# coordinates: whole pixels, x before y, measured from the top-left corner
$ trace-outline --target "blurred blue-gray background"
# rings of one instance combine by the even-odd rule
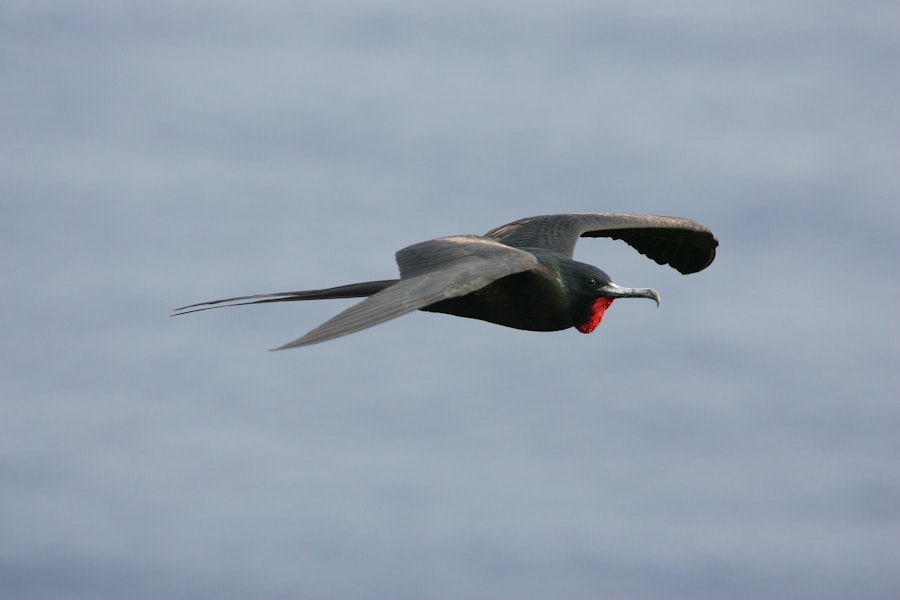
[[[900,440],[898,319],[898,4],[886,1],[591,1],[85,2],[6,0],[0,6],[0,210],[2,357],[0,368],[0,595],[3,599],[193,598],[478,599],[900,598]],[[169,319],[171,307],[233,295],[311,288],[396,276],[393,251],[420,240],[487,229],[532,214],[610,211],[687,216],[708,225],[722,242],[712,267],[689,278],[653,263],[617,241],[582,240],[575,257],[605,269],[618,284],[658,288],[664,302],[618,301],[595,334],[521,332],[471,320],[419,313],[320,346],[269,353],[349,305],[345,300],[228,309]]]

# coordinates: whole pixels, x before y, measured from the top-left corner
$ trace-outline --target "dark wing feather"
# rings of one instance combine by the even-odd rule
[[[660,264],[667,264],[684,274],[694,273],[704,269],[714,260],[718,241],[708,229],[695,221],[674,217],[615,214],[574,214],[546,215],[526,218],[492,229],[486,236],[511,246],[519,248],[535,247],[549,249],[572,259],[578,237],[607,237],[624,241],[641,253]]]
[[[537,267],[537,260],[534,255],[478,236],[459,236],[432,240],[404,248],[397,253],[397,261],[401,271],[400,281],[349,308],[303,336],[278,348],[280,350],[322,342],[362,330],[449,298],[462,296],[482,288],[500,278]]]

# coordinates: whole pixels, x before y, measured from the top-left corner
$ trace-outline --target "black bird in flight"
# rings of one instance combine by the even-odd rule
[[[648,298],[660,303],[658,291],[648,288],[625,288],[612,283],[609,276],[599,268],[571,259],[578,237],[605,237],[622,240],[658,264],[667,264],[684,274],[699,272],[713,262],[718,241],[706,227],[685,218],[616,214],[560,214],[525,218],[497,227],[482,236],[468,235],[444,237],[411,245],[395,253],[401,278],[350,284],[324,289],[244,296],[199,303],[175,309],[177,315],[226,306],[320,299],[367,298],[297,339],[274,349],[279,350],[319,343],[365,329],[416,310],[443,313],[482,320],[513,328],[537,331],[555,331],[574,327],[582,333],[591,333],[598,325],[615,298]]]

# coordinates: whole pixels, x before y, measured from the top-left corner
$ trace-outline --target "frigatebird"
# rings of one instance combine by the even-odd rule
[[[401,278],[349,284],[325,289],[251,295],[203,302],[175,309],[173,316],[227,306],[321,299],[366,298],[301,337],[274,349],[279,350],[319,343],[359,331],[419,309],[477,319],[509,327],[535,331],[556,331],[574,327],[582,333],[591,333],[599,324],[608,308],[616,298],[648,298],[660,303],[656,289],[619,287],[603,270],[572,259],[578,237],[606,237],[623,241],[660,265],[667,264],[685,275],[701,271],[713,262],[718,241],[706,227],[691,220],[674,217],[602,213],[545,215],[520,219],[493,229],[482,236],[462,235],[439,238],[407,246],[395,254]]]

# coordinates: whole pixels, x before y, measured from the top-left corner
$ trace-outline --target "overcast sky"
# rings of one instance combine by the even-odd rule
[[[7,599],[172,598],[497,599],[900,598],[900,539],[898,277],[898,6],[890,1],[488,2],[82,2],[6,0],[0,6],[0,261],[4,273],[0,305],[0,597]],[[575,258],[601,267],[620,285],[657,288],[663,303],[619,300],[594,334],[524,332],[446,315],[419,313],[325,344],[278,353],[265,352],[306,332],[349,304],[333,301],[236,308],[168,319],[174,306],[235,295],[314,288],[397,276],[392,253],[408,244],[444,235],[478,234],[522,216],[567,212],[625,212],[685,216],[708,225],[722,242],[716,263],[702,273],[684,277],[611,240],[582,240]]]

